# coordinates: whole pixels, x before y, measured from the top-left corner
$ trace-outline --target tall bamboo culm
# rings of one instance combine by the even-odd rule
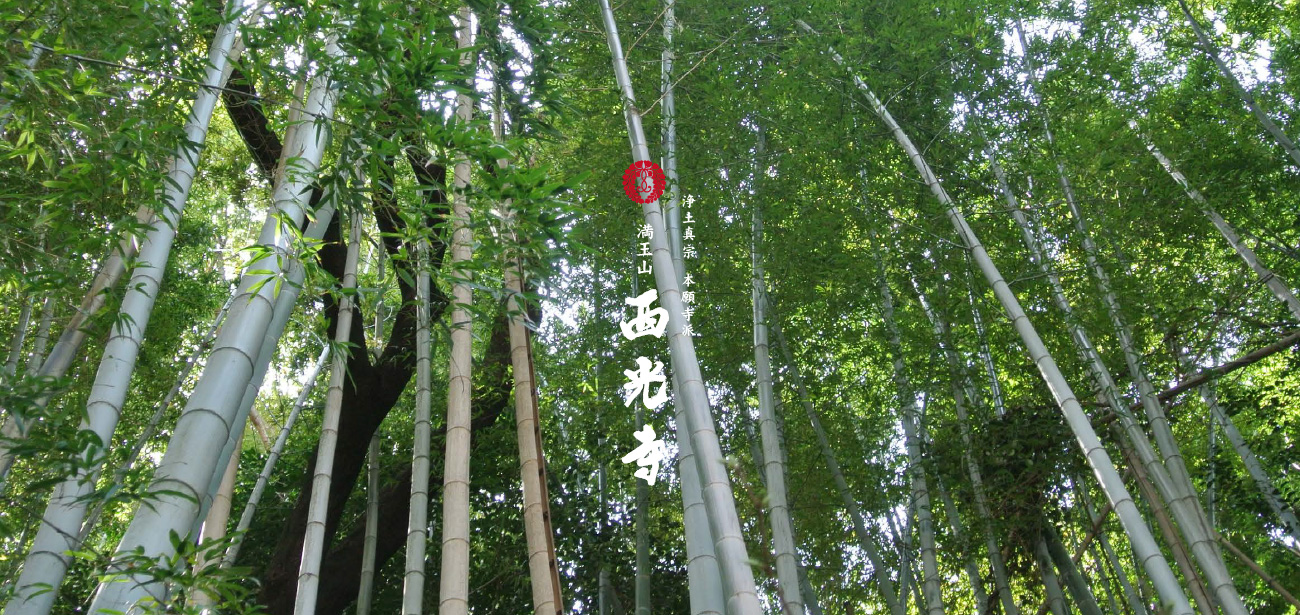
[[[523,511],[534,615],[553,615],[563,610],[558,568],[556,564],[545,477],[545,461],[542,453],[538,403],[531,346],[531,336],[526,324],[527,315],[519,298],[522,293],[522,269],[515,262],[506,266],[505,280],[510,297],[510,337],[512,368],[514,375],[516,427],[523,491]]]
[[[350,339],[356,298],[354,292],[357,286],[357,268],[362,222],[361,215],[355,211],[349,217],[349,238],[342,284],[342,296],[339,305],[333,344],[335,348],[332,361],[330,382],[323,413],[321,433],[315,461],[294,609],[295,615],[311,615],[315,613],[320,577],[320,568],[325,546],[325,534],[335,452],[337,447],[339,423],[342,412],[343,389],[350,353],[346,351],[346,345]]]
[[[509,318],[508,328],[514,389],[516,435],[519,451],[525,533],[534,615],[554,615],[564,610],[552,528],[540,423],[540,411],[531,341],[530,326],[534,327],[522,301],[524,290],[523,245],[516,228],[518,219],[509,198],[501,204],[506,226],[504,235],[509,244],[518,248],[515,254],[507,253],[503,266],[504,280],[508,297],[507,310]],[[504,116],[498,104],[493,119],[494,138],[502,142],[504,135]],[[641,593],[640,541],[638,544],[637,576],[639,609]],[[509,161],[497,160],[500,168],[507,168]],[[642,527],[638,508],[638,541]]]
[[[138,261],[131,273],[131,292],[126,293],[119,311],[120,318],[106,343],[81,427],[93,431],[104,449],[113,439],[139,353],[193,181],[220,88],[229,76],[229,67],[241,21],[239,3],[231,2],[226,8],[224,23],[218,29],[209,48],[209,65],[186,122],[184,142],[175,148],[168,168],[168,180],[160,191],[157,215],[141,246]],[[67,551],[78,549],[82,525],[88,506],[87,497],[95,486],[100,465],[82,469],[55,488],[21,575],[17,594],[5,609],[6,615],[45,615],[51,608],[68,567]],[[87,453],[96,456],[99,446]]]
[[[687,428],[696,458],[723,586],[729,615],[757,615],[762,612],[732,492],[692,339],[684,331],[683,305],[677,273],[667,241],[663,215],[657,200],[642,204],[643,220],[651,229],[650,246],[659,302],[668,313],[667,331],[673,371],[677,374],[675,395],[686,397]],[[622,97],[633,161],[649,161],[650,157],[612,10],[607,0],[601,0],[600,5],[616,78]]]
[[[902,343],[895,315],[894,297],[882,265],[877,272],[879,289],[881,293],[884,322],[892,355],[892,374],[898,398],[898,405],[908,459],[908,472],[912,496],[912,503],[916,509],[916,519],[920,536],[921,548],[923,612],[929,615],[943,615],[944,611],[938,567],[931,501],[927,478],[921,451],[921,410],[907,374]],[[879,242],[879,237],[874,229],[869,233],[873,242]]]
[[[784,611],[789,615],[803,615],[805,609],[799,582],[798,567],[799,558],[795,545],[791,515],[786,490],[785,467],[778,430],[768,338],[767,316],[765,308],[765,283],[762,252],[763,224],[761,209],[757,201],[753,202],[751,248],[754,357],[757,380],[760,434],[764,463],[763,471],[766,485],[768,514],[771,525],[778,586]],[[764,137],[760,130],[756,152],[755,183],[763,175]]]
[[[1006,615],[1021,615],[1010,588],[1010,580],[994,529],[987,493],[984,489],[982,475],[974,456],[974,446],[970,424],[968,405],[979,399],[974,386],[970,380],[953,345],[948,324],[927,300],[914,275],[913,283],[922,306],[940,344],[948,368],[958,426],[964,446],[962,457],[970,478],[976,511],[982,526],[992,574],[999,599]],[[988,607],[988,597],[980,598],[981,590],[975,590],[976,600],[982,611]],[[1000,396],[1000,390],[994,390],[995,400]],[[996,383],[996,373],[992,372],[992,380]],[[947,508],[951,511],[956,510],[945,502]],[[987,367],[992,367],[991,360]]]
[[[770,319],[773,332],[795,385],[801,403],[815,432],[823,456],[852,524],[858,547],[865,553],[874,571],[880,572],[871,576],[891,615],[905,615],[906,611],[898,596],[897,590],[886,572],[886,566],[874,539],[869,532],[868,523],[851,491],[815,409],[800,370],[788,345],[777,318],[773,315]],[[767,299],[767,305],[771,308],[771,300]]]
[[[330,345],[326,344],[304,380],[299,395],[290,411],[251,491],[235,530],[238,535],[227,550],[222,565],[226,567],[232,566],[236,561],[243,542],[242,534],[250,527],[261,498],[286,444],[306,402],[309,398],[324,367],[330,352]]]
[[[121,487],[131,469],[138,460],[144,448],[153,437],[167,411],[189,377],[201,356],[209,350],[216,335],[225,319],[233,299],[233,294],[222,307],[209,329],[187,359],[173,386],[157,406],[154,413],[145,425],[122,464],[116,469],[112,480],[115,487]],[[79,541],[85,540],[108,504],[108,499],[101,499],[87,515],[81,526]]]
[[[1093,472],[1116,511],[1148,574],[1156,585],[1166,609],[1173,615],[1191,615],[1191,607],[1122,480],[1092,427],[1089,418],[1012,291],[957,207],[905,132],[866,84],[854,74],[853,80],[873,110],[886,125],[935,196],[947,210],[947,215],[1018,332],[1030,357],[1036,365],[1058,404]],[[830,53],[838,64],[844,65],[843,58],[832,49]],[[800,20],[799,27],[812,34],[813,29]]]
[[[439,604],[439,615],[468,615],[470,533],[469,497],[471,420],[472,321],[471,316],[472,294],[468,273],[458,270],[472,260],[472,237],[467,193],[470,180],[470,164],[463,156],[456,162],[453,173],[453,208],[451,226],[451,268],[456,278],[452,291],[451,336],[444,466],[442,547]],[[471,14],[467,7],[458,12],[458,46],[463,49],[472,45]],[[474,103],[466,93],[458,94],[457,122],[469,123]],[[460,58],[462,66],[469,65],[475,56],[465,51]]]
[[[378,531],[380,468],[380,436],[377,432],[372,437],[368,447],[367,464],[367,504],[361,568],[361,577],[359,582],[356,611],[357,615],[370,615],[374,591],[374,584]]]
[[[681,489],[691,615],[724,615],[725,602],[712,531],[710,527],[699,479],[698,462],[686,431],[688,398],[676,393],[673,398],[678,446],[677,469],[681,482]],[[664,0],[664,49],[661,54],[661,104],[663,155],[662,165],[666,180],[665,194],[668,202],[664,212],[671,256],[679,287],[686,273],[682,253],[682,231],[680,221],[681,191],[677,168],[677,144],[674,77],[675,47],[673,39],[678,27],[675,15],[675,0]],[[673,391],[682,390],[675,371],[672,375]]]
[[[116,560],[138,548],[151,557],[168,556],[174,551],[169,537],[172,532],[183,535],[190,531],[200,513],[200,501],[205,498],[229,434],[236,428],[235,421],[242,390],[253,374],[255,358],[268,331],[274,304],[274,284],[262,282],[279,274],[281,257],[291,251],[292,230],[287,225],[301,226],[307,212],[307,194],[329,137],[329,129],[310,131],[299,147],[286,148],[284,156],[299,159],[301,172],[288,176],[278,185],[257,243],[270,247],[272,253],[248,263],[228,320],[178,423],[149,489],[153,506],[140,508],[119,543]],[[132,571],[119,560],[109,566],[110,577],[99,585],[89,611],[109,610],[126,612],[141,599],[161,596],[159,585]],[[316,76],[306,110],[326,122],[332,115],[335,98],[327,71]],[[342,55],[333,36],[327,39],[326,51],[332,56]]]
[[[429,300],[431,289],[431,278],[429,270],[429,241],[422,238],[417,247],[418,268],[416,290],[416,389],[413,426],[412,469],[402,601],[402,615],[420,615],[423,610],[426,574],[426,547],[428,540],[428,522],[432,400],[431,393],[431,348]]]

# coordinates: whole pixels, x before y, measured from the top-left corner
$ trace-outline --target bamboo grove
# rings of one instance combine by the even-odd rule
[[[1300,148],[1300,5],[1293,0],[1149,0],[734,3],[661,0],[390,2],[0,0],[0,285],[0,611],[7,615],[95,613],[710,614],[1242,615],[1300,613],[1300,299]],[[663,172],[661,196],[634,203],[625,170],[653,161]],[[655,441],[668,456],[630,462]]]

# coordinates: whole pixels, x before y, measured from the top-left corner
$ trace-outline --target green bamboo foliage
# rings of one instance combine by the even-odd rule
[[[1190,25],[1202,49],[1210,58],[1226,81],[1231,85],[1233,90],[1256,118],[1264,129],[1291,158],[1300,164],[1300,150],[1295,143],[1260,106],[1253,95],[1242,84],[1222,58],[1216,45],[1208,37],[1200,25],[1198,18],[1194,16],[1184,0],[1178,0],[1178,6]]]
[[[1185,176],[1139,127],[1136,121],[1130,120],[1129,125],[1140,137],[1148,149],[1173,180],[1181,186],[1189,197],[1211,221],[1220,233],[1247,265],[1258,277],[1261,283],[1265,284],[1278,300],[1285,304],[1292,315],[1300,320],[1300,303],[1288,284],[1270,269],[1261,263],[1254,251],[1243,241],[1239,234],[1206,200],[1200,191],[1192,186]]]
[[[1077,398],[1004,279],[960,211],[939,182],[917,148],[880,101],[861,79],[854,75],[854,83],[866,97],[873,110],[891,132],[934,195],[947,210],[947,215],[1017,330],[1029,354],[1055,398],[1096,476],[1121,519],[1130,539],[1141,554],[1145,568],[1160,592],[1165,606],[1177,615],[1191,615],[1190,605],[1137,509],[1133,500],[1091,425]],[[844,64],[842,57],[831,50],[832,57],[840,64]],[[814,32],[806,23],[799,22],[800,27],[807,32]]]

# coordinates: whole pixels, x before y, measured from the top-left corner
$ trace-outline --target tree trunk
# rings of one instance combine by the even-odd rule
[[[1257,575],[1286,601],[1297,608],[1300,608],[1300,599],[1298,599],[1288,591],[1273,577],[1269,574],[1248,556],[1220,534],[1217,538],[1226,548],[1253,572]]]
[[[225,327],[176,427],[171,442],[150,486],[154,506],[139,508],[118,547],[118,559],[140,547],[149,557],[167,556],[174,552],[168,537],[171,532],[184,533],[193,526],[229,433],[237,429],[235,421],[240,394],[253,374],[255,356],[271,319],[275,284],[269,283],[280,271],[279,259],[269,254],[249,263],[229,320],[232,326]],[[258,242],[283,255],[293,234],[280,226],[285,223],[300,226],[306,213],[304,203],[310,180],[309,176],[287,178],[276,190]],[[156,583],[145,582],[142,576],[131,575],[120,560],[109,567],[109,575],[135,577],[133,582],[101,582],[91,606],[91,612],[106,609],[126,612],[140,599],[160,591]],[[303,151],[285,150],[299,159],[306,175],[315,171],[328,138],[328,130],[317,130],[304,140]],[[327,75],[318,75],[308,110],[328,120],[335,104]],[[331,55],[339,55],[333,37],[326,43]]]
[[[1120,518],[1131,540],[1139,551],[1149,574],[1155,579],[1167,609],[1174,615],[1191,615],[1191,609],[1166,561],[1160,553],[1150,529],[1146,525],[1074,393],[1004,279],[960,211],[939,182],[918,150],[884,106],[860,78],[854,77],[854,82],[867,98],[869,104],[893,134],[936,197],[947,210],[948,216],[1010,318],[1025,345],[1030,357],[1037,366],[1075,435],[1080,447]],[[832,50],[833,59],[843,66],[843,58]],[[812,32],[806,23],[799,22],[802,29]]]
[[[1101,610],[1091,589],[1063,544],[1059,535],[1051,524],[1044,517],[1043,537],[1050,557],[1065,580],[1067,588],[1075,604],[1083,615],[1102,615]]]
[[[1147,615],[1148,611],[1143,601],[1129,580],[1127,573],[1111,546],[1106,532],[1102,531],[1098,536],[1098,542],[1109,564],[1123,591],[1128,606],[1134,615]],[[1093,505],[1085,489],[1078,489],[1089,518],[1094,525],[1101,523],[1100,518],[1096,513]]]
[[[1202,615],[1215,615],[1215,610],[1207,591],[1171,521],[1153,487],[1144,467],[1129,448],[1121,445],[1134,472],[1140,490],[1150,504],[1151,514],[1156,520],[1158,526],[1195,600],[1195,605]]]
[[[976,562],[974,552],[966,552],[964,556],[964,568],[972,591],[977,613],[985,613],[988,608],[988,596],[984,588],[979,568]],[[945,488],[942,481],[936,477],[936,489],[944,506],[946,516],[955,541],[961,544],[965,543],[964,534],[961,527],[961,521],[955,504]]]
[[[291,318],[305,278],[304,264],[292,259],[286,263],[285,283],[275,298],[271,319],[259,350],[253,372],[246,386],[233,422],[240,428],[230,433],[219,457],[220,463],[225,463],[242,438],[243,427],[251,414],[264,380],[277,353],[279,340]],[[303,233],[304,240],[321,241],[333,221],[338,194],[332,191],[316,209],[315,216]],[[210,503],[211,494],[215,493],[219,475],[214,474],[209,484],[208,492],[200,503],[201,514]],[[310,205],[315,207],[323,193],[313,189]]]
[[[1183,0],[1178,0],[1179,7],[1189,22],[1201,46],[1244,103],[1264,128],[1297,164],[1300,164],[1300,149],[1277,125],[1272,119],[1259,105],[1252,94],[1240,83],[1226,63],[1222,60],[1214,43],[1209,40],[1198,21],[1192,14]]]
[[[678,277],[667,242],[662,212],[656,200],[642,206],[644,222],[651,227],[650,247],[653,254],[653,268],[659,300],[668,313],[667,326],[672,365],[680,387],[676,393],[686,398],[686,427],[690,434],[691,446],[697,458],[700,481],[703,485],[705,506],[714,538],[717,557],[730,615],[758,615],[761,611],[749,558],[702,377],[691,337],[684,332],[683,305]],[[614,70],[623,100],[633,160],[648,161],[650,157],[612,11],[607,0],[600,0]]]
[[[525,285],[523,245],[517,231],[517,216],[509,198],[502,202],[505,240],[520,250],[513,254],[507,250],[503,265],[504,288],[508,294],[507,307],[516,421],[516,437],[519,448],[523,510],[534,615],[553,615],[563,610],[551,519],[534,363],[529,325],[536,327],[538,323],[526,309],[522,299]],[[638,483],[636,521],[637,542],[636,595],[638,615],[649,615],[649,564],[647,516],[645,509],[648,492],[643,483]],[[493,106],[493,134],[498,143],[504,139],[504,120],[498,99]],[[510,161],[502,159],[497,161],[499,168],[506,168]],[[638,423],[641,422],[641,409],[638,405]]]
[[[607,504],[606,485],[606,472],[604,460],[599,463],[597,480],[598,486],[600,508],[597,529],[597,537],[599,564],[597,593],[598,609],[599,615],[611,615],[612,599],[612,584],[606,561],[607,557],[606,528],[608,524],[609,509]],[[599,448],[604,451],[606,440],[602,436],[598,441]]]
[[[242,533],[248,530],[269,480],[281,456],[290,434],[297,421],[306,402],[313,390],[330,352],[330,345],[326,344],[304,380],[299,395],[286,419],[248,498],[247,502],[236,527],[235,534],[240,534],[227,550],[222,564],[227,568],[234,565],[243,542]]]
[[[1128,605],[1117,600],[1111,575],[1107,568],[1106,563],[1100,554],[1098,543],[1094,543],[1089,547],[1088,551],[1094,562],[1094,574],[1104,589],[1107,602],[1108,612],[1117,615],[1125,614],[1134,615],[1128,609]]]
[[[380,439],[377,432],[371,439],[368,455],[367,482],[367,506],[365,520],[365,530],[361,569],[361,577],[357,598],[356,615],[369,615],[371,608],[374,590],[374,580],[376,569],[376,554],[378,537],[380,465],[379,459],[380,451]]]
[[[767,318],[764,307],[765,284],[762,251],[763,224],[760,206],[755,202],[753,206],[751,239],[754,360],[757,377],[760,434],[763,452],[768,514],[771,524],[776,573],[783,610],[789,615],[804,615],[804,608],[798,580],[798,556],[795,546],[792,521],[785,487],[785,470],[778,431],[768,341]],[[760,130],[756,152],[760,161],[764,151],[763,135]],[[756,161],[755,182],[761,174]]]
[[[661,54],[661,106],[663,150],[662,167],[665,175],[667,203],[663,211],[665,219],[674,269],[680,277],[685,270],[682,254],[682,234],[680,218],[680,186],[677,167],[676,130],[676,117],[673,78],[673,69],[675,58],[673,39],[677,26],[675,15],[675,0],[664,0],[663,35],[665,46]]]
[[[678,446],[677,471],[681,484],[691,615],[724,615],[726,598],[722,592],[722,583],[712,534],[700,484],[698,463],[689,437],[680,437],[688,421],[686,405],[690,401],[682,395],[673,395]],[[665,48],[661,55],[661,106],[663,149],[663,167],[666,179],[665,193],[669,198],[664,213],[670,251],[679,288],[685,274],[685,265],[682,256],[682,231],[680,221],[680,184],[677,171],[677,151],[675,102],[672,78],[675,49],[672,38],[676,31],[675,0],[664,0],[664,30]],[[672,370],[673,391],[682,391],[677,372]]]
[[[159,195],[159,201],[164,205],[144,239],[130,282],[131,291],[123,298],[117,322],[104,349],[80,429],[91,429],[101,444],[87,452],[93,456],[109,446],[121,414],[134,369],[189,193],[217,99],[216,91],[229,76],[229,64],[240,24],[239,14],[234,3],[227,8],[226,19],[210,44],[209,63],[203,85],[197,93],[185,126],[185,141],[173,150],[166,181]],[[5,610],[8,615],[44,615],[50,611],[68,566],[67,551],[79,548],[79,538],[87,508],[87,498],[97,482],[100,464],[82,469],[55,488],[18,583],[19,593]],[[53,589],[38,594],[33,584],[42,584]]]
[[[40,375],[57,378],[64,376],[85,340],[87,333],[87,321],[102,308],[108,299],[109,291],[114,288],[125,271],[125,263],[138,253],[139,243],[135,236],[122,239],[110,252],[101,265],[81,302],[42,364]],[[142,226],[152,226],[156,220],[154,212],[146,205],[141,205],[136,212],[136,223]],[[240,46],[236,41],[231,52],[232,57]]]
[[[25,438],[28,423],[26,419],[16,416],[11,409],[4,417],[3,422],[0,426],[0,492],[4,488],[7,475],[16,458],[11,454],[9,441]],[[9,351],[3,368],[5,380],[11,380],[17,373],[17,366],[29,327],[31,314],[33,307],[33,298],[29,293],[24,299],[17,322],[12,333]]]
[[[355,600],[359,586],[364,537],[361,521],[356,530],[342,537],[336,536],[349,497],[363,474],[370,440],[405,391],[415,372],[416,268],[412,259],[390,261],[400,274],[394,278],[402,297],[383,351],[373,362],[369,353],[355,352],[349,358],[339,442],[335,458],[326,533],[333,545],[324,563],[317,612],[327,615],[337,615]],[[258,598],[273,615],[291,614],[310,499],[310,485],[315,455],[311,455],[294,505],[268,563],[261,572],[262,587]],[[409,511],[409,474],[404,472],[399,489],[395,486],[383,488],[376,558],[379,566],[403,547]],[[419,185],[427,217],[423,225],[440,230],[445,217],[444,168],[419,154],[418,143],[408,143],[407,156]],[[392,184],[382,179],[372,182],[374,188],[371,206],[387,255],[416,252],[415,243],[400,238],[412,235],[416,225],[399,218],[384,186]],[[344,275],[346,256],[338,224],[333,224],[317,257],[322,268],[337,280]],[[489,404],[477,423],[489,424],[499,411],[501,400],[509,396],[509,387],[491,379],[492,386],[479,398]],[[489,339],[490,370],[502,371],[496,364],[508,359],[504,320]],[[438,231],[430,239],[433,249],[431,267],[439,268],[445,253],[444,232]],[[432,289],[433,321],[445,314],[446,298],[435,285]],[[322,295],[331,330],[337,325],[338,302],[333,295]],[[365,327],[353,327],[351,344],[358,349],[367,346]],[[385,175],[393,160],[381,159]]]
[[[426,548],[429,530],[428,516],[432,405],[431,378],[430,309],[429,302],[431,282],[427,255],[429,248],[427,241],[421,241],[417,252],[418,264],[416,299],[416,392],[413,416],[414,430],[412,450],[412,474],[409,515],[407,528],[406,555],[401,611],[403,615],[420,615],[423,611],[423,601],[426,583]]]
[[[649,523],[649,485],[644,481],[637,481],[635,500],[636,509],[635,520],[635,615],[651,615],[652,610],[651,581],[651,563],[649,543],[650,534]],[[636,426],[639,431],[645,426],[644,406],[636,406]]]
[[[817,596],[816,591],[808,579],[806,567],[801,562],[798,569],[800,586],[807,609],[808,615],[823,615]]]
[[[317,451],[308,518],[295,605],[295,615],[314,615],[316,608],[321,562],[325,548],[328,508],[334,458],[337,444],[345,378],[349,352],[346,345],[351,339],[357,281],[357,267],[363,222],[359,213],[354,212],[349,218],[350,233],[341,293],[338,321],[333,341],[335,347],[330,382],[322,418],[321,434]]]
[[[979,354],[984,365],[990,389],[990,395],[996,417],[1002,417],[1006,414],[1004,398],[1001,389],[996,368],[988,341],[982,317],[970,278],[969,270],[967,273],[967,288],[972,311],[972,316],[979,343]],[[978,393],[978,389],[971,387],[972,393]],[[978,399],[974,395],[971,400]]]
[[[523,266],[517,260],[505,266],[505,281],[510,297],[509,301],[512,372],[514,376],[516,429],[519,450],[523,496],[523,516],[527,546],[534,615],[553,615],[563,610],[560,582],[554,547],[546,483],[545,463],[542,448],[540,421],[530,334],[525,321],[528,317],[520,298],[523,292]],[[645,484],[639,481],[637,507],[637,615],[649,615],[649,554],[644,515],[646,503],[640,488]],[[516,241],[515,231],[507,234],[509,240]]]
[[[472,237],[466,192],[470,179],[469,161],[462,157],[455,165],[453,187],[453,214],[451,220],[451,267],[456,280],[453,286],[451,336],[444,466],[442,542],[439,615],[467,615],[469,585],[469,487],[471,424],[472,323],[471,319],[472,293],[468,274],[456,270],[468,264],[472,257]],[[473,45],[469,8],[462,8],[458,15],[458,47],[465,48]],[[457,121],[468,124],[474,104],[467,94],[458,94]],[[467,52],[461,55],[461,65],[470,64],[474,56]]]
[[[884,562],[868,530],[868,525],[849,487],[834,453],[830,446],[827,435],[812,404],[810,395],[802,378],[800,370],[787,344],[777,318],[771,317],[771,322],[774,333],[792,377],[802,404],[816,434],[821,451],[853,525],[854,532],[858,540],[858,545],[866,555],[872,566],[872,576],[891,615],[905,615],[905,610],[901,604]]]

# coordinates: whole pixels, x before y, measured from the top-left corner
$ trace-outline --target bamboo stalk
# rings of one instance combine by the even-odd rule
[[[886,125],[935,196],[947,210],[947,215],[1007,313],[1025,345],[1027,351],[1056,400],[1084,455],[1121,519],[1130,539],[1138,550],[1149,575],[1155,579],[1163,601],[1173,615],[1191,615],[1191,609],[1171,569],[1161,553],[1129,493],[1091,425],[1076,396],[1003,277],[956,205],[949,196],[916,147],[880,101],[862,80],[855,75],[853,80],[874,111]],[[844,65],[844,59],[831,49],[832,58],[839,64]],[[805,22],[798,21],[799,28],[814,33]]]
[[[237,536],[227,550],[222,563],[224,567],[233,567],[243,543],[243,533],[248,530],[269,480],[306,402],[313,390],[330,352],[330,345],[326,344],[304,380],[298,397],[294,404],[269,452],[268,456],[250,494],[235,530]]]
[[[666,236],[663,215],[657,200],[642,205],[643,220],[651,227],[650,243],[658,300],[668,314],[666,326],[673,370],[677,375],[677,395],[686,397],[686,424],[697,463],[723,587],[727,600],[727,612],[731,615],[757,615],[762,612],[735,504],[693,342],[684,329],[683,305],[678,277]],[[622,96],[633,161],[648,161],[650,157],[615,21],[608,0],[601,0],[600,5],[616,78]]]
[[[166,180],[158,196],[161,203],[158,222],[147,231],[140,248],[139,261],[131,271],[130,292],[123,297],[118,322],[113,327],[101,358],[80,429],[93,431],[100,444],[86,452],[91,459],[110,444],[120,419],[131,380],[191,188],[218,96],[217,91],[229,77],[240,25],[238,2],[226,5],[223,22],[213,37],[203,86],[196,95],[186,121],[184,141],[173,149]],[[5,609],[6,615],[44,615],[49,613],[70,562],[66,552],[80,547],[79,538],[88,505],[87,495],[94,489],[103,461],[84,466],[55,488],[18,583],[19,592]]]
[[[372,437],[368,448],[367,481],[367,503],[361,572],[361,578],[359,583],[357,603],[357,615],[369,615],[373,600],[378,530],[380,465],[379,461],[380,449],[379,433],[375,433]]]
[[[152,558],[172,555],[171,532],[182,535],[191,530],[210,491],[211,481],[230,433],[235,432],[241,392],[252,377],[259,349],[267,336],[274,305],[274,284],[266,282],[280,273],[282,256],[288,251],[292,232],[284,226],[301,225],[306,216],[310,183],[329,137],[329,130],[316,130],[304,137],[301,151],[286,149],[284,155],[299,159],[303,172],[288,176],[277,186],[258,243],[272,249],[247,265],[232,312],[177,425],[170,444],[149,488],[154,506],[140,508],[118,545],[118,557],[140,550]],[[126,611],[146,596],[160,599],[163,589],[117,559],[108,568],[108,576],[100,585],[90,607],[91,613],[103,610]],[[317,73],[307,107],[316,117],[331,118],[335,99],[328,72]],[[335,57],[341,55],[334,35],[326,39],[326,52]]]
[[[468,274],[458,271],[472,260],[473,237],[470,228],[470,211],[467,200],[470,168],[468,159],[460,158],[455,165],[453,175],[453,212],[450,229],[452,234],[450,267],[456,276],[452,292],[451,341],[445,438],[442,544],[439,615],[467,615],[469,610],[470,518],[469,504],[472,362],[472,293]],[[458,12],[458,47],[465,49],[473,44],[469,9],[465,7]],[[473,107],[471,98],[463,92],[457,96],[457,121],[466,124],[470,121]],[[466,51],[460,58],[462,66],[470,64],[474,56]]]
[[[776,573],[783,610],[789,615],[804,615],[805,609],[798,579],[798,561],[785,481],[785,468],[778,431],[768,339],[767,317],[764,304],[765,286],[762,251],[763,223],[760,205],[755,201],[752,212],[751,241],[754,359],[756,371],[760,422],[760,437],[765,461],[763,470],[767,491],[766,505],[771,522]],[[755,182],[762,175],[758,162],[764,155],[764,137],[760,129],[756,150]]]
[[[1286,601],[1296,607],[1300,609],[1300,601],[1280,584],[1273,576],[1269,574],[1252,559],[1225,537],[1217,534],[1218,541],[1231,553],[1263,580]]]
[[[320,440],[317,449],[298,579],[294,615],[311,615],[315,613],[320,577],[320,568],[325,546],[325,533],[335,453],[337,448],[339,423],[341,418],[344,381],[346,375],[349,353],[344,351],[351,336],[354,307],[356,302],[357,268],[362,222],[360,215],[354,212],[349,221],[349,239],[342,282],[342,292],[333,343],[337,348],[333,356],[330,382],[323,414]]]

